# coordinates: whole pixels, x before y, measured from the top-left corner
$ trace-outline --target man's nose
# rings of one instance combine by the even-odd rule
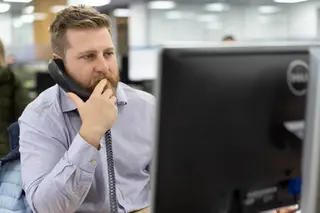
[[[105,73],[109,71],[110,71],[109,68],[109,64],[107,60],[103,55],[99,55],[97,58],[96,67],[96,71],[102,72]]]

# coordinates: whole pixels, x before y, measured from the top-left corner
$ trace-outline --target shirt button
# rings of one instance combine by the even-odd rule
[[[97,163],[97,161],[96,160],[92,160],[91,163],[91,164],[95,166]]]

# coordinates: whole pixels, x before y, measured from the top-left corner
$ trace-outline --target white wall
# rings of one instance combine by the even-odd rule
[[[318,12],[319,4],[318,2],[309,2],[311,3],[306,3],[302,4],[299,6],[295,6],[293,5],[288,12],[288,27],[289,37],[296,38],[312,38],[310,39],[317,37],[317,21],[318,17],[317,12]]]
[[[205,12],[202,6],[194,5],[180,5],[174,9],[190,14],[182,19],[176,20],[169,20],[165,18],[166,11],[153,10],[148,12],[148,33],[150,44],[153,45],[175,42],[198,41],[221,41],[222,37],[227,34],[231,34],[235,36],[237,40],[245,41],[260,40],[269,40],[273,41],[278,40],[311,40],[317,38],[318,26],[318,14],[319,3],[315,1],[297,4],[281,4],[281,12],[270,15],[262,15],[258,13],[257,6],[232,6],[230,11],[221,13]],[[215,21],[207,23],[197,21],[197,16],[203,14],[216,15]],[[211,29],[207,29],[207,25],[211,25]]]
[[[34,33],[33,24],[31,23],[27,24],[23,24],[22,26],[18,28],[12,27],[12,46],[19,46],[21,47],[27,45],[33,45],[34,43]]]
[[[12,24],[11,14],[9,13],[5,13],[1,14],[0,12],[0,28],[1,30],[0,37],[3,42],[5,46],[11,45],[12,41],[12,35],[11,22]]]
[[[142,0],[130,2],[130,16],[128,28],[129,34],[128,38],[129,40],[129,46],[143,46],[148,45],[147,26],[148,19],[147,12],[147,7],[144,1]],[[149,29],[152,30],[154,29]]]
[[[115,52],[118,53],[117,42],[118,44],[117,37],[118,39],[117,30],[117,22],[116,17],[115,17],[112,15],[110,15],[111,23],[112,28],[111,29],[113,42],[115,46]]]
[[[243,34],[238,38],[241,40],[260,40],[258,39],[267,40],[281,40],[286,39],[288,34],[287,29],[287,18],[285,14],[281,13],[274,14],[270,15],[261,15],[256,7],[251,6],[247,8],[245,13],[243,27]],[[241,19],[241,16],[233,16],[233,18]],[[242,27],[240,25],[234,30],[238,30]]]
[[[0,37],[3,42],[7,48],[14,46],[22,47],[26,45],[32,45],[34,42],[34,38],[33,33],[34,33],[32,24],[25,24],[18,28],[14,28],[12,24],[13,23],[13,19],[11,14],[9,13],[2,13],[4,14],[0,14],[0,28],[1,30]]]

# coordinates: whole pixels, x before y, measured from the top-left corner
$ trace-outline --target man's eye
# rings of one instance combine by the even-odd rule
[[[113,52],[106,52],[105,55],[106,56],[108,57],[114,54]]]
[[[94,59],[94,55],[92,54],[87,55],[83,56],[84,59],[89,60],[90,60]]]

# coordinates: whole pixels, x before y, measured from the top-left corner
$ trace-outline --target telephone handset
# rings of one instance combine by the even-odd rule
[[[48,70],[49,74],[58,85],[66,92],[72,92],[79,96],[83,101],[87,101],[91,94],[91,93],[84,88],[79,85],[65,72],[65,68],[64,63],[62,59],[52,59],[49,61]]]
[[[64,63],[62,59],[52,59],[49,63],[48,68],[49,74],[58,85],[66,92],[72,92],[79,96],[83,101],[87,101],[91,94],[91,93],[77,84],[65,71]],[[107,158],[108,170],[109,192],[110,213],[118,213],[118,204],[116,192],[116,181],[115,176],[114,159],[113,154],[112,141],[111,130],[108,130],[105,134],[106,154]]]

